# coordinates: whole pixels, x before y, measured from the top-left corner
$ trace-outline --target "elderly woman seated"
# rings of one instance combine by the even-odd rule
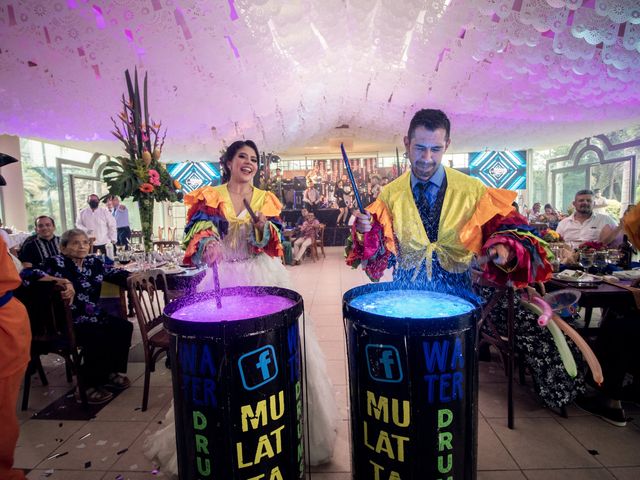
[[[33,281],[63,279],[70,281],[75,292],[71,306],[77,344],[83,348],[84,360],[80,373],[88,386],[87,395],[89,403],[96,404],[107,402],[114,396],[110,390],[120,390],[128,388],[130,380],[120,372],[126,372],[133,327],[130,321],[104,313],[98,305],[102,282],[119,273],[114,271],[107,272],[102,260],[98,256],[90,255],[90,240],[83,230],[74,229],[64,232],[60,239],[60,254],[46,259],[39,268],[27,268],[20,273],[25,285]]]

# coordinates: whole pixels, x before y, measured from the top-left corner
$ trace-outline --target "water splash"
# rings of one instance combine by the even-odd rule
[[[390,290],[388,291],[372,292],[357,297],[350,302],[350,306],[362,311],[392,318],[412,318],[416,319],[437,318],[447,318],[468,313],[476,309],[473,304],[461,298],[449,294],[420,290]]]

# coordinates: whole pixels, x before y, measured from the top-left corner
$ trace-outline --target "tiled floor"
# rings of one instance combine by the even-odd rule
[[[541,407],[530,394],[527,387],[515,386],[516,429],[510,431],[506,426],[506,383],[500,364],[482,362],[480,366],[479,421],[479,480],[561,479],[565,480],[640,479],[640,409],[628,408],[627,415],[637,417],[624,428],[614,427],[573,407],[569,408],[569,418],[564,419]],[[50,386],[42,387],[34,376],[29,412],[18,412],[22,421],[21,434],[16,452],[16,466],[30,470],[29,479],[99,480],[163,478],[162,472],[151,474],[155,466],[142,455],[142,444],[147,435],[160,427],[171,400],[171,376],[161,363],[151,381],[151,392],[148,412],[140,412],[143,367],[139,348],[134,348],[130,354],[131,365],[128,371],[134,385],[107,406],[91,422],[31,420],[31,415],[68,391],[61,361],[54,357],[45,360]],[[319,339],[328,361],[328,368],[342,416],[333,462],[316,470],[312,477],[318,480],[346,480],[350,478],[350,455],[344,337],[341,314],[341,296],[343,292],[367,281],[363,273],[344,267],[341,247],[327,248],[327,258],[316,263],[307,260],[300,266],[289,268],[298,291],[303,295],[306,309],[312,316]],[[54,453],[65,453],[64,457],[50,458]]]

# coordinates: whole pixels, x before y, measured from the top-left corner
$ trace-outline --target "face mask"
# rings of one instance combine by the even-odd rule
[[[90,200],[88,203],[89,205],[92,209],[96,209],[98,207],[99,203],[100,202],[95,200]]]

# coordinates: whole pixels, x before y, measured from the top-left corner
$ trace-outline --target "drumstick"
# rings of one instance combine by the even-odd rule
[[[365,212],[355,180],[352,171],[349,160],[346,153],[343,142],[341,145],[341,150],[343,158],[349,179],[353,189],[355,198],[359,209],[360,213],[365,214]]]
[[[221,290],[219,277],[218,270],[217,261],[214,261],[211,266],[213,275],[214,285],[214,294],[216,301],[216,305],[218,309],[222,308],[221,297]]]
[[[254,223],[258,223],[259,221],[259,219],[255,213],[252,209],[249,202],[245,199],[243,199],[243,203],[247,211],[251,217]]]

